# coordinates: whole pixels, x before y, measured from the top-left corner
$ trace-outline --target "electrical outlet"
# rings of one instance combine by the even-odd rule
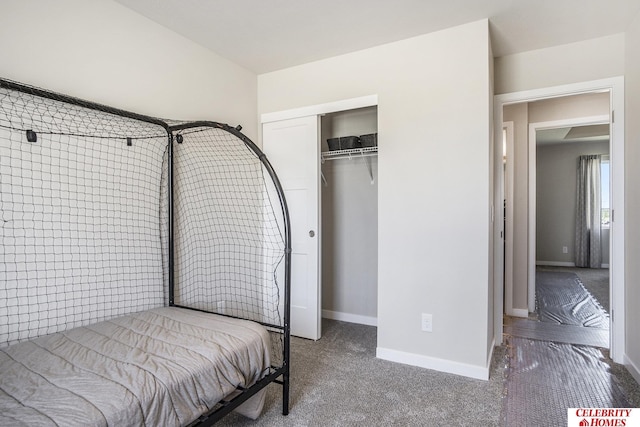
[[[422,313],[421,324],[422,331],[428,332],[432,332],[433,323],[432,322],[432,314],[430,314]]]
[[[562,248],[562,252],[565,254],[569,253],[568,252],[568,248],[567,246],[563,246]]]

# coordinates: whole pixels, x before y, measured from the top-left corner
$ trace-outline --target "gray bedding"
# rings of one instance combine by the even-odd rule
[[[142,312],[24,342],[0,349],[0,425],[119,426],[172,426],[187,425],[209,410],[221,399],[233,392],[237,386],[248,387],[262,377],[269,364],[269,333],[256,323],[184,309],[167,307]]]

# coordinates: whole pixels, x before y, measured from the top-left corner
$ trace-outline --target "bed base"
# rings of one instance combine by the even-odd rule
[[[234,410],[269,384],[276,383],[283,386],[283,392],[282,413],[284,416],[288,415],[289,409],[288,407],[289,403],[288,373],[284,373],[284,368],[275,369],[275,370],[256,383],[251,387],[247,389],[236,389],[241,393],[229,400],[223,400],[218,403],[218,408],[207,414],[203,415],[195,422],[191,426],[205,427],[213,425]],[[283,377],[283,380],[279,380],[278,377]]]
[[[290,377],[290,367],[289,363],[290,351],[290,334],[289,325],[287,325],[287,331],[284,337],[284,349],[285,359],[282,367],[271,367],[270,372],[252,386],[248,388],[236,388],[239,394],[228,400],[222,400],[218,402],[218,406],[208,413],[203,415],[189,426],[207,427],[214,424],[241,405],[269,384],[274,383],[281,385],[283,389],[282,394],[282,415],[285,416],[289,414]],[[279,326],[270,324],[260,323],[267,328],[282,329]],[[207,311],[171,304],[175,307],[199,311]]]

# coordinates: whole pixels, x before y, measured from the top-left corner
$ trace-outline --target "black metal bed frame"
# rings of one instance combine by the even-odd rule
[[[191,425],[205,427],[214,424],[272,382],[282,385],[283,389],[282,404],[282,415],[288,415],[289,409],[290,374],[290,316],[291,246],[290,219],[283,188],[272,166],[263,152],[245,135],[240,130],[240,125],[234,128],[227,124],[211,121],[197,121],[171,125],[161,119],[135,113],[26,85],[0,78],[0,87],[82,107],[161,126],[167,132],[168,142],[168,285],[169,306],[201,311],[197,309],[174,304],[174,269],[175,243],[174,238],[173,151],[174,143],[182,143],[182,135],[178,131],[200,127],[219,128],[232,134],[241,140],[257,156],[272,180],[279,198],[284,220],[285,254],[285,270],[283,326],[257,322],[267,327],[282,331],[284,341],[282,367],[270,367],[270,372],[249,388],[237,388],[238,393],[233,399],[220,401],[217,408],[202,416]]]

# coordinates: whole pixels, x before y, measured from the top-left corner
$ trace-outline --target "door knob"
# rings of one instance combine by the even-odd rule
[[[315,235],[315,232],[312,230],[309,231],[309,236],[312,237],[316,236]]]

